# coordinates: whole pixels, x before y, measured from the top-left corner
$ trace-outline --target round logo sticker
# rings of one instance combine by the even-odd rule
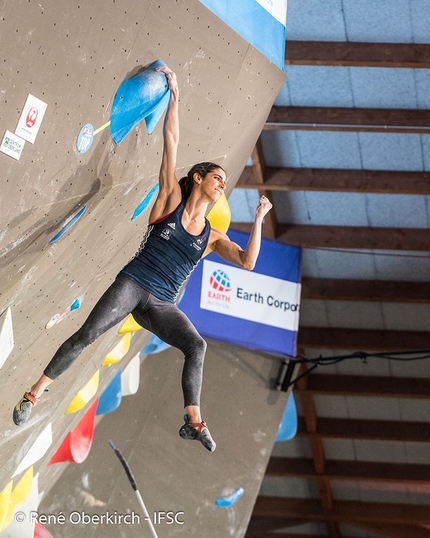
[[[94,138],[94,127],[88,123],[82,128],[78,136],[77,145],[77,151],[82,154],[87,152],[91,146]]]

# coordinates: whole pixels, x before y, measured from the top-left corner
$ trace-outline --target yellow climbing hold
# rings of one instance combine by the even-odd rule
[[[5,487],[0,494],[0,533],[6,526],[6,522],[9,510],[11,503],[12,479]]]
[[[127,333],[131,333],[142,329],[142,326],[137,323],[132,314],[130,314],[120,328],[118,332],[118,336],[119,335]]]
[[[99,384],[99,369],[96,372],[83,388],[77,393],[71,402],[65,413],[68,414],[74,413],[78,411],[84,407],[93,397],[97,392]]]
[[[9,507],[7,511],[7,515],[3,524],[3,529],[7,527],[10,523],[14,514],[17,510],[19,506],[24,505],[30,495],[32,489],[33,479],[33,466],[31,466],[22,477],[12,491],[10,495]]]
[[[112,350],[105,358],[102,364],[104,366],[109,366],[120,361],[124,357],[128,351],[130,347],[132,333],[126,333]]]
[[[207,217],[212,227],[224,233],[226,233],[229,227],[231,219],[231,213],[229,205],[226,197],[224,192],[208,213]]]

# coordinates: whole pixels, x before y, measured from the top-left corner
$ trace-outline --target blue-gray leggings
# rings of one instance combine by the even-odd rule
[[[168,344],[179,349],[183,352],[185,360],[182,375],[182,387],[184,399],[184,406],[195,405],[199,406],[202,381],[203,362],[207,344],[184,313],[174,304],[158,299],[129,279],[121,276],[117,278],[100,299],[81,328],[62,344],[46,368],[44,374],[51,379],[55,379],[70,367],[85,347],[90,344],[106,331],[118,323],[131,313],[140,325],[157,336]]]

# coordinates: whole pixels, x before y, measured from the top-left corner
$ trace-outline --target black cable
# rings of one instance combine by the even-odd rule
[[[286,391],[297,382],[319,366],[324,366],[336,364],[345,360],[356,359],[360,359],[366,364],[368,358],[383,358],[388,360],[401,361],[412,361],[430,359],[430,350],[407,350],[409,351],[389,352],[369,353],[362,351],[356,351],[350,354],[325,357],[321,356],[314,358],[309,358],[304,355],[300,355],[294,358],[290,358],[288,362],[288,370],[285,369],[285,359],[281,365],[280,376],[282,379],[278,380],[277,387],[279,390]],[[291,379],[295,364],[312,364],[312,366],[294,379]],[[412,357],[408,357],[408,355],[416,355]]]

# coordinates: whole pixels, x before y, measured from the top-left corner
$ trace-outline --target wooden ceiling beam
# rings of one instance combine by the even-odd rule
[[[286,520],[283,518],[276,517],[256,516],[252,516],[249,523],[246,535],[246,538],[253,537],[257,537],[261,535],[261,533],[266,533],[275,530],[283,529],[287,527],[297,526],[307,522],[303,520],[291,518],[292,519]]]
[[[429,343],[428,332],[422,331],[397,331],[366,329],[352,329],[299,326],[298,341],[300,347],[305,348],[354,351],[363,350],[378,352],[387,352],[429,349]]]
[[[379,170],[320,169],[314,168],[266,167],[264,177],[264,190],[269,191],[311,191],[334,192],[380,193],[389,194],[407,194],[426,195],[430,194],[430,172],[391,171]],[[253,167],[246,166],[235,188],[261,189],[261,184],[254,175]]]
[[[310,444],[312,455],[312,467],[318,482],[319,491],[322,505],[325,512],[330,512],[333,500],[332,490],[330,480],[325,471],[325,456],[324,452],[323,439],[317,436],[310,437]],[[298,386],[304,389],[301,395],[301,402],[304,415],[304,422],[308,432],[313,433],[317,431],[317,427],[318,419],[313,394],[306,391],[308,380],[308,376],[304,376],[298,382]],[[337,523],[332,521],[326,521],[329,538],[340,538],[340,532]],[[305,365],[300,365],[299,375],[303,373],[306,369]]]
[[[276,538],[330,538],[329,535],[302,534],[280,533],[279,532],[275,533],[270,533],[263,531],[258,532],[247,533],[244,538],[267,538],[271,537]],[[354,538],[364,538],[364,534],[362,537],[355,536]],[[342,538],[349,538],[346,536],[342,536]],[[401,538],[405,538],[406,534]],[[409,535],[412,536],[414,535]],[[429,537],[430,538],[430,534]]]
[[[324,474],[327,478],[337,480],[348,480],[384,482],[392,482],[406,484],[430,484],[430,465],[395,463],[371,462],[366,461],[326,460]],[[318,479],[319,475],[315,472],[312,459],[303,458],[271,457],[266,470],[266,476],[288,477],[292,477],[312,479]]]
[[[413,538],[430,538],[430,529],[421,527],[417,525],[404,525],[383,523],[371,522],[373,523],[361,522],[355,522],[354,526],[367,531],[390,538],[404,538],[408,537]]]
[[[304,421],[302,417],[298,417],[298,427],[297,436],[310,438],[316,436],[324,438],[339,439],[356,439],[374,441],[392,441],[415,442],[430,442],[430,423],[418,422],[394,421],[369,420],[328,418],[319,417],[317,431],[311,433],[307,431]]]
[[[402,281],[368,280],[335,279],[325,278],[308,278],[304,277],[302,280],[301,298],[313,300],[353,301],[376,302],[417,303],[430,304],[430,282],[408,282]]]
[[[272,192],[265,189],[264,185],[265,181],[265,171],[266,167],[264,153],[260,136],[254,148],[251,156],[252,160],[252,169],[253,177],[258,185],[259,195],[268,197],[273,206],[273,201]],[[275,210],[273,208],[266,216],[263,222],[262,231],[264,236],[271,239],[275,239],[277,232],[277,223]]]
[[[430,378],[394,377],[328,374],[321,374],[307,376],[308,382],[305,388],[298,384],[294,392],[302,397],[306,395],[353,396],[372,397],[385,397],[415,399],[430,399]]]
[[[362,249],[430,251],[430,234],[428,229],[406,228],[387,228],[348,226],[321,226],[280,224],[277,240],[286,243],[311,248],[347,248]]]
[[[331,226],[284,224],[278,224],[277,241],[306,248],[349,249],[416,251],[430,251],[430,234],[428,229],[410,228],[369,227],[351,226]],[[231,228],[250,233],[252,223],[237,223],[231,223]]]
[[[424,134],[430,133],[430,110],[416,109],[387,109],[342,107],[344,108],[328,107],[305,107],[283,106],[273,106],[266,121],[264,130],[307,130],[330,131],[375,132],[385,132]]]
[[[327,517],[334,521],[355,525],[354,522],[382,523],[406,525],[430,525],[430,515],[428,505],[352,501],[334,501],[332,512],[324,514],[320,501],[312,499],[302,499],[286,497],[277,497],[259,496],[254,507],[254,514],[259,516],[272,517],[302,519],[309,521],[324,521]]]
[[[391,538],[403,538],[407,537],[420,538],[430,538],[430,530],[426,528],[416,525],[405,525],[373,522],[353,521],[352,525],[357,528]],[[248,530],[244,538],[267,538],[272,535],[275,538],[329,538],[329,535],[319,535],[297,534],[271,533],[270,529],[264,530],[252,530],[253,521],[266,519],[256,516],[252,516]],[[289,523],[294,520],[280,519],[280,528],[282,528],[282,521],[284,528]],[[305,523],[303,520],[301,523]]]
[[[293,41],[287,40],[285,50],[285,65],[327,66],[376,67],[409,68],[430,68],[430,44],[383,43],[349,42]]]

